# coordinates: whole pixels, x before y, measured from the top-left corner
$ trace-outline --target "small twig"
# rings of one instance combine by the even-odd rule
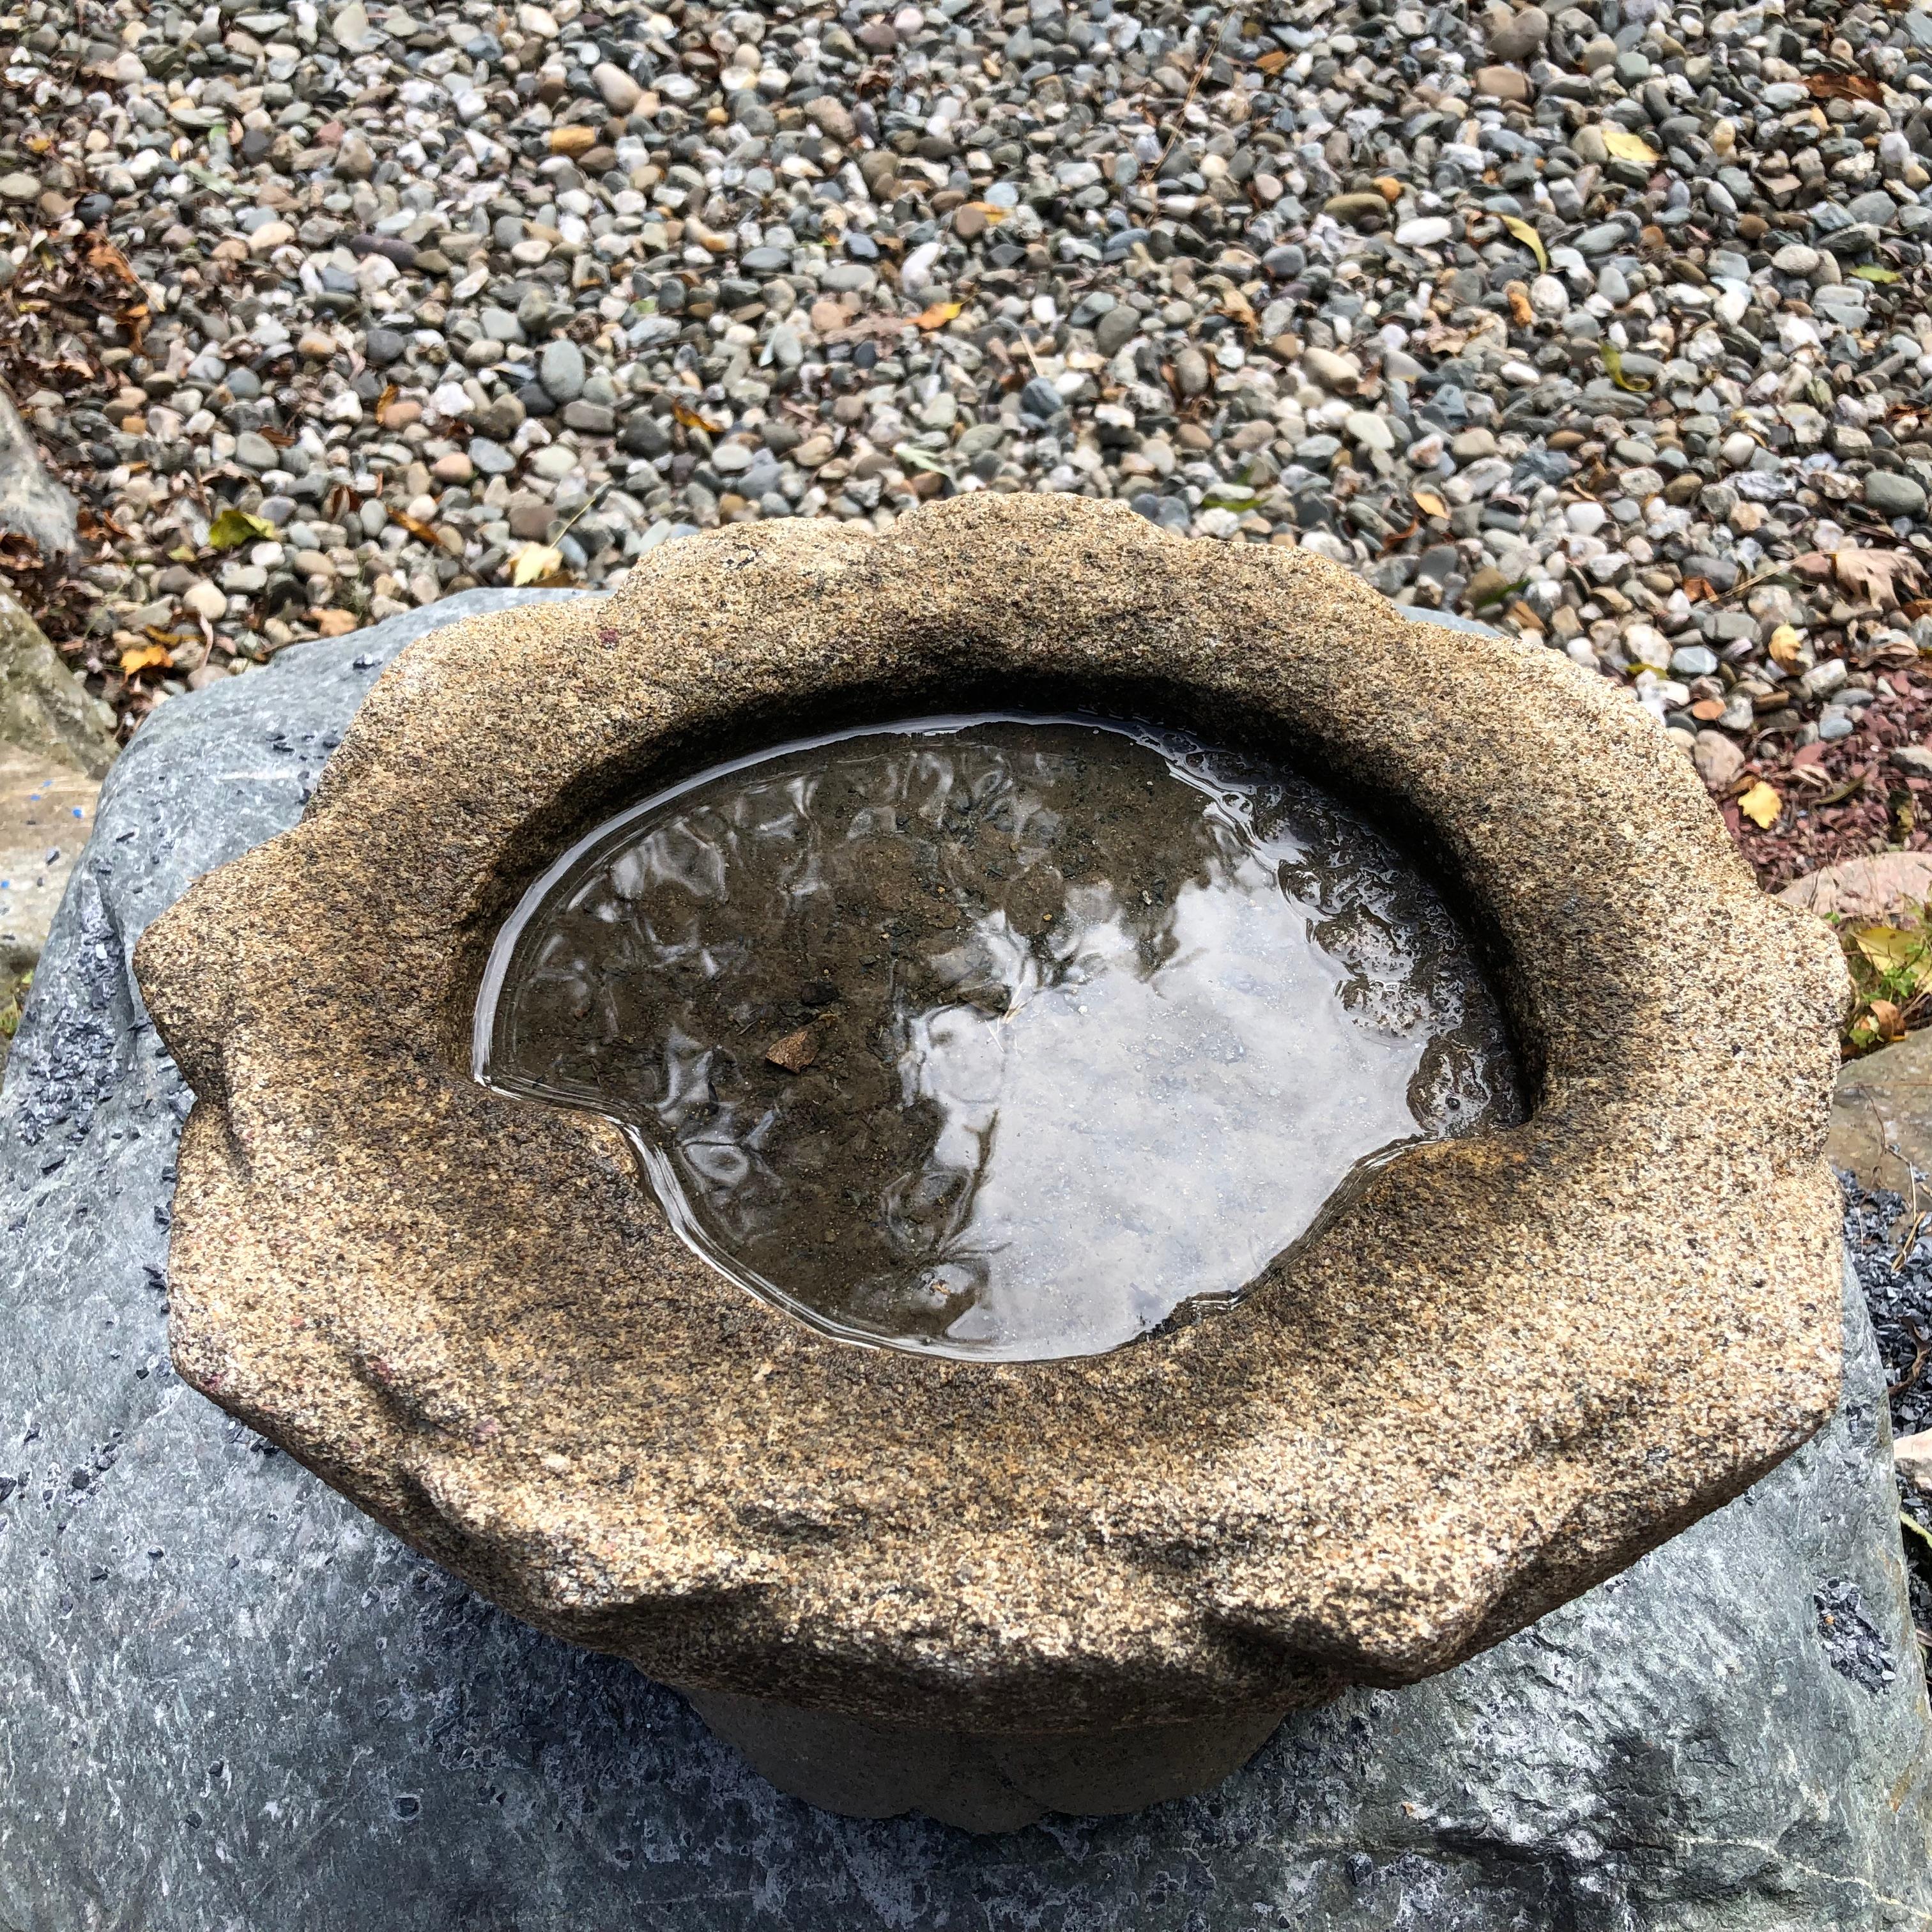
[[[1918,1345],[1911,1370],[1903,1380],[1888,1388],[1888,1400],[1894,1400],[1913,1386],[1923,1370],[1928,1355],[1932,1355],[1932,1335],[1928,1335],[1914,1322],[1909,1324],[1912,1336]],[[1928,1541],[1932,1541],[1932,1536],[1928,1536]]]
[[[1899,1271],[1916,1244],[1925,1223],[1927,1214],[1922,1211],[1918,1215],[1890,1264],[1894,1274]]]
[[[1712,599],[1712,608],[1716,609],[1745,596],[1751,590],[1777,577],[1792,574],[1789,560],[1777,563],[1733,588],[1720,597]]]
[[[571,517],[558,533],[560,541],[600,500],[602,495],[613,486],[613,482],[607,481],[596,490]]]
[[[1183,119],[1188,108],[1192,105],[1205,72],[1220,47],[1222,36],[1238,0],[1229,0],[1216,21],[1202,59],[1198,64],[1179,109],[1176,112],[1174,130],[1153,170],[1153,180],[1157,184],[1160,172],[1180,137]]]

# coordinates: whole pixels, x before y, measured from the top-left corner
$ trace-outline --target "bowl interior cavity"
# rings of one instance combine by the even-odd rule
[[[622,1126],[672,1225],[707,1260],[753,1292],[844,1339],[962,1357],[1036,1360],[1112,1349],[1191,1310],[1232,1300],[1360,1172],[1416,1140],[1520,1118],[1517,1084],[1497,1006],[1443,899],[1366,822],[1304,778],[1178,732],[1084,717],[977,715],[854,729],[731,761],[648,798],[580,839],[532,886],[498,937],[476,1011],[476,1072],[499,1090],[602,1112]]]

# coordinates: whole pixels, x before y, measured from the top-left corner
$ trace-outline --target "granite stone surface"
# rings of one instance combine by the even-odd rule
[[[182,1374],[419,1548],[539,1628],[626,1657],[658,1680],[914,1728],[994,1735],[1125,1730],[1321,1702],[1347,1684],[1411,1682],[1486,1648],[1734,1496],[1812,1434],[1838,1400],[1838,1192],[1822,1156],[1845,969],[1820,924],[1760,893],[1697,780],[1639,706],[1553,652],[1410,623],[1351,574],[1306,550],[1187,542],[1111,502],[981,494],[925,507],[882,535],[808,519],[728,527],[662,548],[608,601],[526,608],[440,629],[399,658],[349,727],[300,825],[199,882],[142,938],[134,963],[150,1010],[198,1099],[184,1137],[170,1265],[172,1352]],[[1374,1172],[1225,1310],[1106,1354],[990,1364],[849,1346],[745,1294],[678,1238],[608,1119],[495,1094],[470,1076],[469,1036],[484,954],[522,890],[578,836],[656,784],[817,724],[968,704],[992,695],[1145,711],[1240,748],[1300,757],[1427,849],[1491,953],[1534,1102],[1523,1124],[1411,1145]]]
[[[0,1106],[0,1924],[12,1932],[244,1932],[298,1924],[308,1932],[575,1932],[622,1924],[674,1932],[1025,1932],[1045,1927],[1198,1932],[1276,1926],[1307,1932],[1760,1932],[1930,1925],[1927,1708],[1906,1621],[1880,1373],[1861,1309],[1848,1299],[1844,1406],[1827,1428],[1739,1499],[1474,1661],[1406,1690],[1359,1690],[1290,1719],[1249,1768],[1210,1796],[1106,1822],[1058,1819],[1010,1837],[976,1838],[913,1818],[860,1824],[782,1798],[707,1735],[682,1701],[618,1661],[544,1637],[493,1607],[176,1378],[166,1361],[165,1270],[178,1128],[189,1099],[133,992],[128,956],[138,933],[200,873],[291,824],[380,662],[415,632],[503,601],[479,592],[170,704],[144,728],[109,780],[98,825],[54,931]]]

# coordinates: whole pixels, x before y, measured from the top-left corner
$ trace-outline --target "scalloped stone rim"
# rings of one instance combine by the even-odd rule
[[[143,938],[135,962],[148,1006],[198,1097],[183,1138],[171,1259],[171,1343],[182,1374],[404,1537],[528,1621],[678,1684],[901,1725],[998,1735],[1177,1724],[1322,1700],[1348,1682],[1404,1682],[1451,1666],[1597,1582],[1750,1484],[1831,1414],[1839,1380],[1838,1200],[1822,1157],[1844,969],[1822,927],[1759,894],[1688,765],[1629,698],[1549,650],[1409,622],[1342,570],[1300,550],[1186,542],[1109,503],[979,495],[923,508],[884,534],[817,522],[731,526],[653,553],[615,597],[522,608],[440,629],[407,648],[375,686],[298,827],[203,879]],[[664,1225],[608,1123],[490,1094],[467,1076],[468,1009],[496,922],[573,835],[648,784],[812,724],[980,696],[1073,697],[1301,759],[1423,846],[1486,936],[1536,1098],[1522,1127],[1406,1152],[1223,1316],[1106,1357],[998,1366],[852,1348],[758,1303],[692,1257]]]

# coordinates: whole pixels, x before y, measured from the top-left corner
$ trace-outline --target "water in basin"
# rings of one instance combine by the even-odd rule
[[[1375,829],[1303,776],[1172,731],[1083,718],[919,720],[797,744],[718,768],[645,800],[582,839],[531,889],[498,938],[477,1009],[476,1072],[502,1091],[602,1112],[622,1126],[670,1222],[695,1250],[746,1288],[848,1340],[962,1357],[1022,1360],[1099,1353],[1240,1293],[1363,1167],[1420,1138],[1475,1131],[1521,1117],[1518,1086],[1500,1014],[1466,935],[1434,888]]]

